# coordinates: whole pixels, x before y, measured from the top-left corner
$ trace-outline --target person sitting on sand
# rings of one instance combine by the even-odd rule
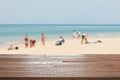
[[[28,47],[28,43],[29,39],[28,40],[28,35],[26,35],[24,39],[25,43],[25,47],[27,48]]]
[[[44,47],[45,43],[45,38],[44,33],[40,34],[42,35],[41,38],[42,44]]]
[[[60,38],[56,43],[56,45],[62,45],[65,41],[62,37],[61,35]]]
[[[82,37],[81,44],[82,44],[84,40],[86,44],[88,43],[88,39],[87,34],[83,34]]]
[[[14,45],[12,44],[9,45],[11,46],[7,49],[10,50],[14,50]]]

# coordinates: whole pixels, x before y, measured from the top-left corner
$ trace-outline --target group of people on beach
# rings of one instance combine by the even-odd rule
[[[28,35],[26,35],[24,39],[25,43],[25,47],[28,48],[29,43],[30,42],[30,48],[34,47],[36,42],[36,40],[32,39],[31,38],[29,42],[29,40]]]
[[[28,35],[26,35],[24,39],[25,45],[26,48],[30,47],[31,48],[35,46],[36,40],[32,39],[29,39]],[[41,40],[43,47],[45,44],[45,38],[44,33],[41,33]],[[12,50],[16,49],[16,50],[20,48],[18,46],[14,47],[13,43],[12,45],[11,43],[8,49],[8,50]]]
[[[33,39],[29,39],[28,35],[25,35],[24,42],[25,42],[25,46],[26,48],[30,47],[31,48],[35,46],[36,42],[37,41]],[[61,36],[60,35],[59,40],[57,40],[55,44],[56,46],[63,45],[65,43],[65,39]],[[79,29],[76,33],[75,29],[73,32],[73,38],[80,38],[81,37],[81,33]],[[44,33],[41,33],[41,41],[43,46],[45,46],[45,38]],[[83,34],[85,35],[82,35],[82,39],[81,43],[83,43],[84,40],[87,44],[87,35]],[[10,50],[19,49],[19,47],[14,47],[14,45],[12,44],[9,45],[11,46],[7,49]]]
[[[28,48],[29,44],[29,39],[27,34],[24,39],[25,43],[25,47]],[[30,48],[34,47],[36,42],[36,40],[32,39],[30,39]],[[44,47],[45,43],[45,38],[44,33],[41,33],[41,38],[42,44]]]
[[[73,38],[78,38],[82,37],[81,44],[85,41],[85,43],[88,43],[88,35],[86,34],[81,34],[80,28],[78,31],[74,30],[73,31],[72,38],[75,39]]]
[[[81,34],[80,28],[78,31],[73,30],[72,36],[73,40],[75,38],[81,38],[81,45],[84,41],[87,45],[88,41],[88,35],[86,34]],[[25,45],[26,48],[30,47],[31,48],[35,46],[36,40],[32,39],[29,39],[28,35],[26,35],[24,39]],[[57,40],[55,44],[56,46],[63,45],[65,43],[65,39],[61,36],[60,35],[59,40]],[[41,33],[41,41],[43,46],[45,46],[45,38],[44,33]],[[10,44],[10,48],[9,46],[8,50],[12,50],[16,49],[16,50],[20,48],[17,46],[15,48],[13,44]],[[102,41],[100,40],[98,40],[93,43],[102,43]]]

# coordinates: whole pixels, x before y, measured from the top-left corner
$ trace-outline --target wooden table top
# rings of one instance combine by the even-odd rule
[[[33,78],[42,77],[82,77],[102,77],[120,77],[120,55],[118,54],[91,54],[73,55],[36,55],[18,54],[1,54],[0,57],[0,77],[35,77]]]

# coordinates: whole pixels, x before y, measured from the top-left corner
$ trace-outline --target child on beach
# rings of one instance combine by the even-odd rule
[[[41,38],[42,44],[44,47],[45,43],[45,38],[44,33],[41,33]]]

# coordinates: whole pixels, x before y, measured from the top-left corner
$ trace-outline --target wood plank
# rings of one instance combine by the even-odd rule
[[[120,75],[120,55],[118,54],[97,54],[73,55],[29,55],[23,54],[25,55],[19,54],[1,54],[0,57],[0,80],[8,80],[8,78],[11,78],[11,80],[20,80],[20,78],[25,80],[29,79],[30,80],[37,80],[41,78],[43,78],[49,80],[49,79],[54,80],[58,80],[61,78],[64,80],[70,80],[74,79],[83,80],[97,80],[105,78],[104,79],[104,80],[111,79],[119,79]],[[67,77],[65,78],[62,77]],[[23,77],[25,78],[22,78]]]

